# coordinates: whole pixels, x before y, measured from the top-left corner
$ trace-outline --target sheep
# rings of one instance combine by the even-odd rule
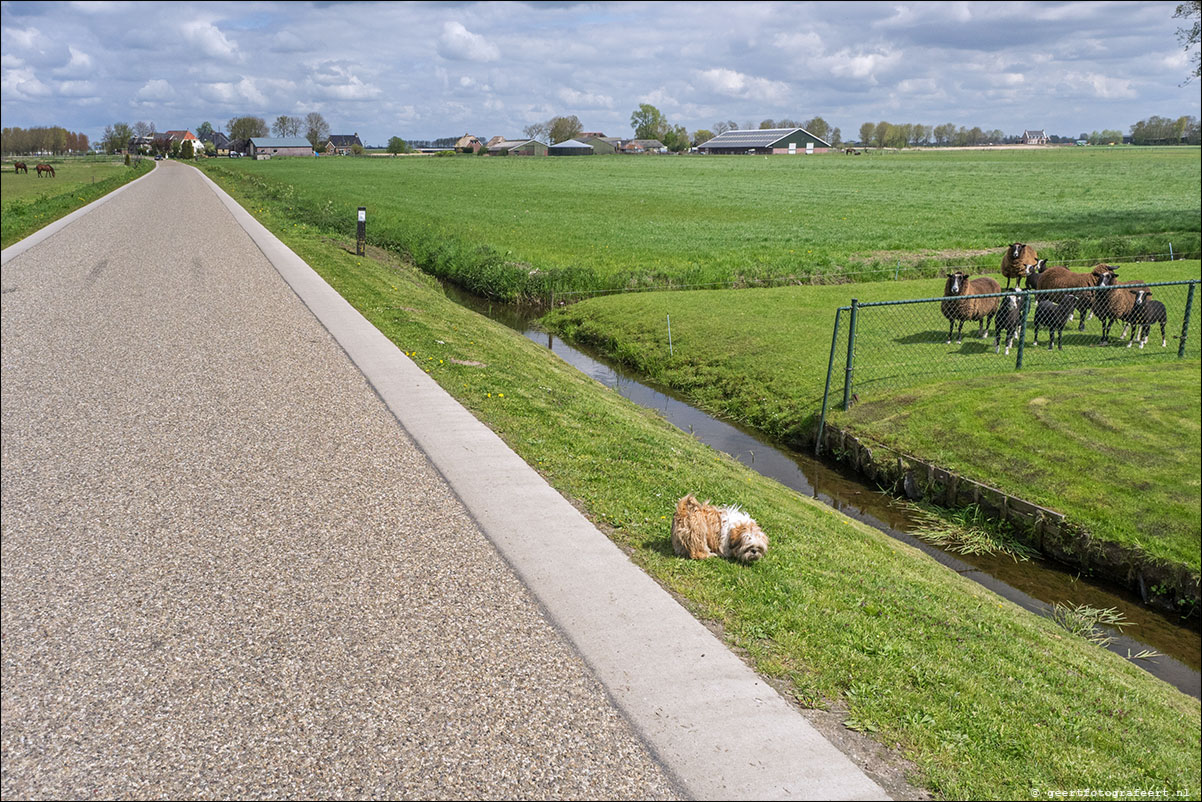
[[[1073,294],[1077,297],[1077,310],[1082,315],[1078,329],[1082,332],[1085,328],[1086,316],[1093,306],[1093,287],[1108,286],[1113,280],[1114,271],[1110,265],[1097,264],[1090,273],[1083,274],[1070,271],[1066,267],[1056,266],[1046,268],[1040,276],[1038,286],[1040,290],[1077,288],[1087,291]]]
[[[1038,259],[1034,265],[1027,266],[1027,271],[1024,282],[1026,290],[1038,290],[1041,277],[1047,268],[1047,259]]]
[[[1009,290],[1011,280],[1018,280],[1028,275],[1030,267],[1038,262],[1038,257],[1035,249],[1028,245],[1016,242],[1011,244],[1006,250],[1002,259],[1001,266],[1002,275],[1007,279],[1006,289]]]
[[[962,344],[963,336],[963,325],[965,320],[979,321],[981,325],[978,336],[984,338],[998,307],[998,297],[972,299],[972,295],[1000,293],[1001,289],[997,281],[988,276],[970,280],[964,272],[948,273],[941,309],[943,316],[949,320],[949,331],[947,344],[951,344],[952,331],[959,321],[959,334],[957,342]]]
[[[1034,337],[1033,344],[1038,346],[1038,335],[1040,327],[1046,327],[1049,333],[1048,350],[1052,351],[1054,342],[1058,350],[1062,350],[1062,341],[1063,331],[1077,304],[1077,299],[1070,292],[1040,299],[1037,305],[1034,316]]]
[[[1110,271],[1108,281],[1103,281],[1096,293],[1092,304],[1094,312],[1102,325],[1102,333],[1097,345],[1110,345],[1110,330],[1115,320],[1126,320],[1130,315],[1136,302],[1136,295],[1134,291],[1115,284],[1117,273]]]
[[[1020,289],[1016,288],[1005,297],[1001,299],[995,318],[995,354],[1000,353],[1001,334],[1004,328],[1007,333],[1006,355],[1009,355],[1011,347],[1018,332],[1022,325],[1025,302],[1025,298]]]
[[[1167,319],[1167,310],[1163,303],[1148,298],[1152,293],[1147,290],[1137,290],[1135,305],[1130,316],[1131,323],[1133,328],[1131,340],[1127,347],[1139,338],[1141,350],[1145,345],[1153,323],[1159,323],[1162,336],[1162,347],[1167,347],[1166,329]],[[1136,333],[1136,327],[1142,327],[1142,332],[1138,338]]]

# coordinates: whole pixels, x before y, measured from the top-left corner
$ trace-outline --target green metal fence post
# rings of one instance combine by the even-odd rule
[[[851,400],[854,353],[858,306],[858,299],[853,298],[851,302],[849,324],[848,343],[844,390],[843,407],[845,411],[849,409]]]
[[[1030,307],[1031,296],[1026,290],[1023,293],[1024,298],[1019,332],[1016,370],[1021,370],[1023,365],[1025,339],[1026,323]]]
[[[825,424],[825,419],[828,407],[828,402],[833,370],[833,362],[836,349],[842,309],[838,308],[836,314],[834,326],[825,387],[815,448],[815,457],[820,456]]]
[[[1184,357],[1189,326],[1196,286],[1198,282],[1191,282],[1188,291],[1187,300],[1179,346],[1178,357],[1180,358]]]

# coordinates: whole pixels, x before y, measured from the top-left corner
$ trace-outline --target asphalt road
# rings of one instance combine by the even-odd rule
[[[2,461],[2,714],[0,790],[6,798],[214,797],[884,799],[883,792],[503,444],[409,361],[274,237],[192,169],[168,162],[106,201],[3,252],[0,409]]]

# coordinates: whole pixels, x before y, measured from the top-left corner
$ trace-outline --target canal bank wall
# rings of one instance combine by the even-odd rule
[[[1179,614],[1187,613],[1191,626],[1197,629],[1202,601],[1199,576],[1184,566],[1158,560],[1141,551],[1097,539],[1090,532],[1061,513],[1017,497],[912,456],[862,438],[827,422],[822,438],[822,451],[827,457],[856,472],[883,489],[913,501],[922,500],[948,508],[979,507],[987,516],[1013,524],[1018,538],[1047,557],[1081,572],[1119,585],[1140,596],[1147,605]]]

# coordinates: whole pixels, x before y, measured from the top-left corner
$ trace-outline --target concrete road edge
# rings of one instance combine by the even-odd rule
[[[446,479],[490,539],[605,686],[608,693],[688,794],[698,799],[888,799],[887,795],[769,686],[513,452],[506,444],[443,390],[295,254],[206,176],[209,185],[294,291],[352,359],[387,406]]]

